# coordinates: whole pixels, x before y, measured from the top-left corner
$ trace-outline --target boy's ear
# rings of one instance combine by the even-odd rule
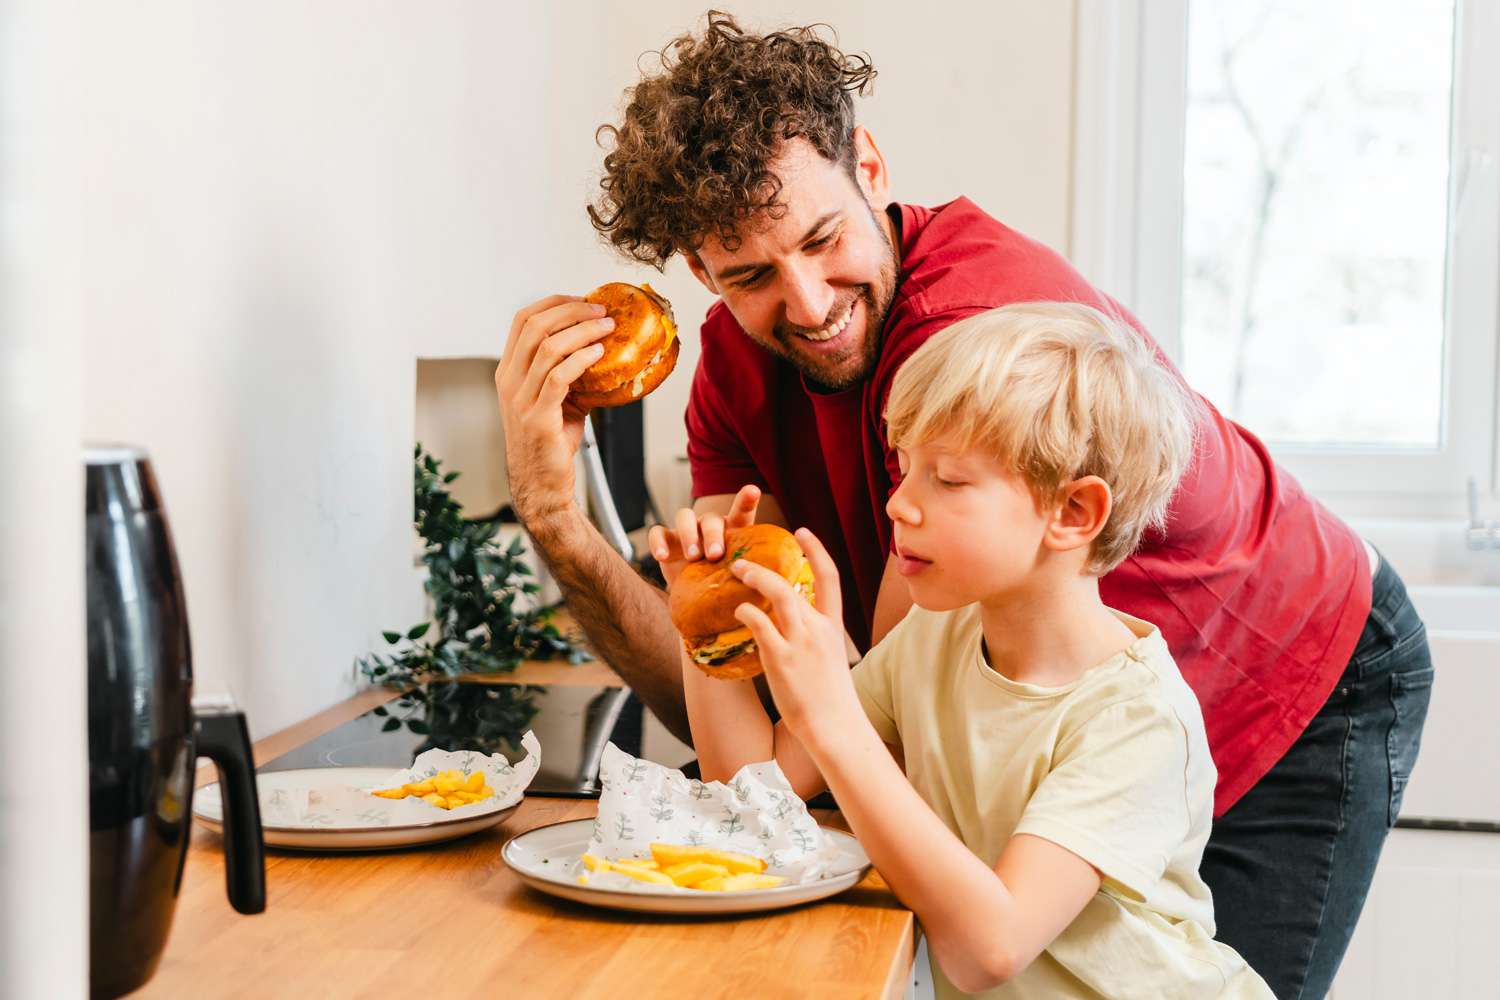
[[[1112,493],[1107,483],[1100,477],[1091,475],[1074,480],[1064,485],[1044,536],[1044,544],[1057,551],[1067,551],[1088,546],[1104,528],[1112,509]]]

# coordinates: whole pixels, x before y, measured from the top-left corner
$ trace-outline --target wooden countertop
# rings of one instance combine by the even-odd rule
[[[136,997],[260,997],[471,996],[656,998],[903,997],[914,955],[915,921],[874,871],[854,889],[823,902],[769,914],[705,919],[620,913],[562,901],[526,888],[499,857],[505,839],[541,825],[594,816],[594,801],[528,797],[509,819],[491,830],[445,844],[403,851],[320,855],[267,850],[267,911],[253,916],[238,915],[226,900],[221,838],[195,824],[171,937],[157,972]],[[395,697],[392,692],[375,688],[255,744],[257,763],[272,759]],[[510,679],[532,683],[600,683],[609,668],[596,664],[527,664]],[[820,822],[847,829],[837,813],[817,811]]]

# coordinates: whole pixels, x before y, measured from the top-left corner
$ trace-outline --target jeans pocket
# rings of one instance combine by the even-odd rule
[[[1394,673],[1390,677],[1390,697],[1393,713],[1391,726],[1387,738],[1387,747],[1390,777],[1390,795],[1388,824],[1393,826],[1397,818],[1406,786],[1417,759],[1423,726],[1426,718],[1434,675],[1433,667]]]

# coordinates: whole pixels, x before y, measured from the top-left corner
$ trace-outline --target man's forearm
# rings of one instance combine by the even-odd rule
[[[692,743],[684,699],[679,658],[681,641],[668,615],[665,592],[649,583],[627,564],[577,508],[569,508],[525,525],[562,590],[568,610],[582,628],[595,652],[610,665],[674,736],[686,743]]]

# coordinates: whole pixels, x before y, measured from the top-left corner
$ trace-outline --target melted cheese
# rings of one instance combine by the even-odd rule
[[[671,344],[677,333],[674,317],[671,312],[670,307],[666,305],[666,300],[648,284],[644,283],[640,286],[662,305],[662,314],[661,321],[666,331],[666,335],[663,344],[663,350]],[[656,359],[652,359],[654,365]]]

